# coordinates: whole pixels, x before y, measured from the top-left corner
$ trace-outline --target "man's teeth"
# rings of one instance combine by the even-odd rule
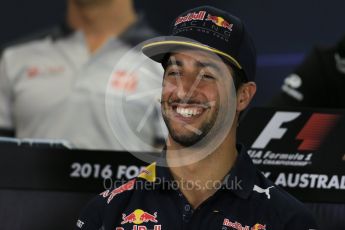
[[[187,108],[177,107],[176,110],[176,112],[184,117],[189,117],[197,115],[201,113],[202,112],[200,108]]]

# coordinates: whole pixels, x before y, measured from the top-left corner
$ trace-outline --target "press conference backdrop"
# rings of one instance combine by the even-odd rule
[[[107,189],[111,190],[120,184],[137,175],[147,163],[142,162],[127,152],[70,150],[53,145],[53,149],[41,144],[21,143],[19,146],[16,142],[2,142],[0,146],[0,229],[4,230],[59,229],[71,229],[74,225],[81,208],[95,195]],[[266,176],[308,205],[315,215],[323,230],[333,229],[338,230],[345,228],[345,159],[345,143],[343,139],[345,132],[345,111],[266,108],[254,108],[249,111],[240,125],[239,140],[248,147],[248,153],[254,162]]]
[[[253,108],[245,117],[240,124],[239,134],[238,139],[248,148],[247,152],[261,171],[277,185],[281,186],[294,195],[305,202],[324,202],[345,203],[345,142],[342,140],[345,135],[345,111],[333,110],[322,110],[274,108]]]
[[[112,152],[73,150],[69,150],[61,148],[49,148],[45,145],[38,144],[31,146],[27,144],[3,143],[0,142],[0,230],[32,230],[47,229],[52,230],[73,229],[76,223],[77,218],[83,206],[85,206],[89,200],[97,194],[107,189],[111,190],[119,186],[120,183],[138,175],[140,171],[146,164],[133,157],[128,153],[122,152]]]
[[[321,229],[345,229],[345,144],[344,140],[345,132],[345,110],[298,109],[297,108],[254,108],[249,111],[241,122],[239,128],[238,140],[246,145],[247,151],[254,163],[263,173],[267,177],[303,202],[311,209],[319,224]]]
[[[324,45],[335,43],[345,32],[343,24],[345,20],[345,0],[335,0],[321,1],[315,0],[297,0],[285,1],[263,0],[201,0],[197,1],[187,0],[179,0],[169,1],[153,0],[147,1],[135,0],[138,10],[145,13],[149,21],[154,28],[163,34],[168,32],[169,24],[176,15],[190,8],[203,4],[211,5],[225,9],[237,15],[243,19],[249,28],[257,45],[258,55],[258,67],[257,76],[259,89],[253,104],[259,105],[267,103],[278,91],[285,76],[299,63],[314,44],[319,43]],[[11,41],[34,34],[47,28],[63,20],[67,0],[27,0],[2,0],[0,10],[0,46],[11,43]]]

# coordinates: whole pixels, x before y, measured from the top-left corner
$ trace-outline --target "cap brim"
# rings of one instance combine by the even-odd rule
[[[142,47],[142,51],[146,56],[155,61],[161,63],[163,60],[166,54],[172,52],[177,49],[183,47],[188,47],[195,48],[211,52],[216,54],[229,61],[237,67],[237,68],[242,69],[242,67],[238,61],[230,55],[219,50],[202,44],[190,42],[188,41],[178,41],[171,40],[167,41],[159,41],[153,42],[146,44]]]

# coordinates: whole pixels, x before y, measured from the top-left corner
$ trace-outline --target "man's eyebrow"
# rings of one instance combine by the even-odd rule
[[[211,68],[215,70],[220,73],[222,72],[220,67],[216,64],[212,62],[205,62],[197,61],[196,64],[197,67],[207,68]]]
[[[221,68],[215,63],[207,61],[196,61],[195,64],[196,67],[200,68],[211,68],[215,70],[220,73],[222,72]],[[166,64],[166,68],[172,66],[177,66],[181,67],[183,66],[183,62],[175,59],[176,58],[169,58]]]
[[[167,67],[175,65],[180,66],[180,67],[183,66],[182,62],[177,60],[173,58],[174,59],[170,58],[169,59],[166,64],[166,68]]]

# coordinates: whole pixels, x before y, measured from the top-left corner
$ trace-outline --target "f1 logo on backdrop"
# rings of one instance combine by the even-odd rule
[[[297,140],[302,140],[302,142],[299,146],[297,150],[304,151],[308,150],[313,151],[318,149],[324,138],[335,125],[340,115],[333,114],[313,113],[309,119],[301,130],[296,137]],[[281,127],[286,123],[291,122],[298,118],[301,114],[301,112],[283,112],[277,111],[255,141],[251,148],[262,149],[266,148],[269,143],[273,140],[280,140],[289,129]]]

